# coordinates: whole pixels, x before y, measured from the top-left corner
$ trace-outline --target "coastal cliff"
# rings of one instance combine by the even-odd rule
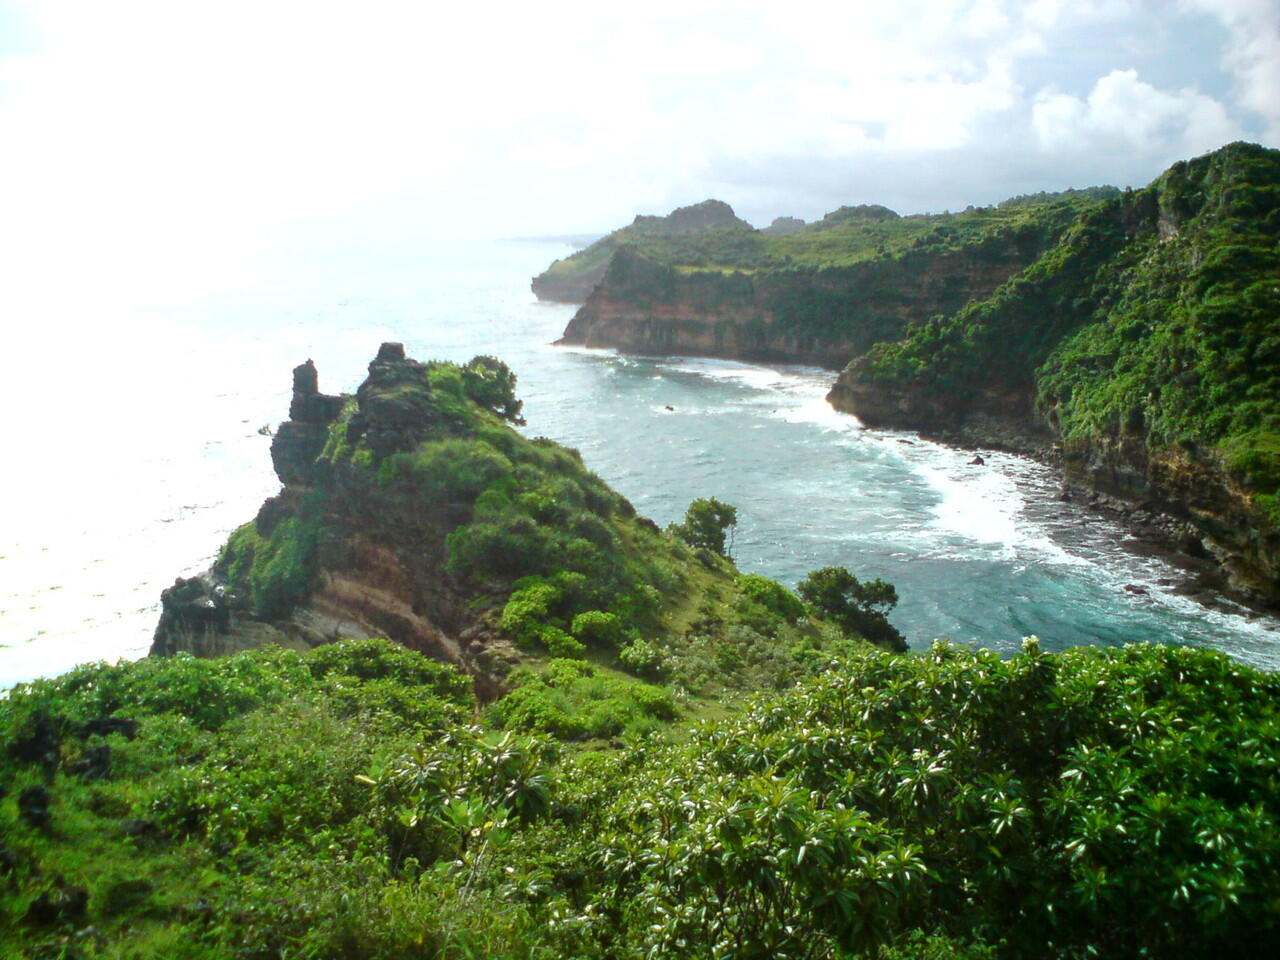
[[[838,369],[879,341],[898,338],[909,323],[988,297],[999,285],[1035,260],[1054,240],[1069,218],[1061,215],[1023,223],[957,243],[923,242],[849,263],[815,264],[793,257],[770,267],[703,267],[661,262],[627,246],[616,251],[603,277],[563,332],[560,344],[605,347],[653,355],[698,355],[759,362],[804,363]],[[777,239],[781,241],[804,236],[793,232]],[[864,221],[879,226],[886,217]]]
[[[1235,588],[1258,601],[1280,600],[1280,536],[1276,506],[1280,483],[1280,384],[1274,376],[1280,332],[1280,152],[1248,144],[1235,144],[1173,167],[1146,188],[1104,200],[1069,229],[1058,244],[983,301],[913,324],[899,340],[878,344],[850,362],[828,396],[832,404],[872,425],[914,428],[927,433],[1032,450],[1057,444],[1065,477],[1094,491],[1146,505],[1189,522],[1229,572]]]
[[[828,400],[870,425],[913,429],[959,443],[1005,447],[1062,465],[1067,481],[1189,524],[1175,538],[1201,553],[1201,540],[1225,568],[1237,593],[1256,602],[1280,601],[1280,381],[1274,377],[1280,340],[1280,152],[1241,142],[1174,166],[1144,190],[1091,189],[1027,196],[957,214],[901,217],[882,206],[845,207],[783,236],[752,233],[752,246],[694,251],[668,244],[620,248],[559,342],[651,354],[692,354],[761,362],[809,363],[842,370]]]
[[[294,369],[290,417],[275,434],[270,455],[283,490],[263,503],[255,519],[233,532],[210,571],[167,588],[151,651],[157,657],[183,652],[208,658],[269,645],[302,651],[336,642],[386,638],[474,676],[477,695],[486,703],[506,691],[513,668],[588,657],[648,679],[668,676],[688,689],[698,685],[709,649],[732,651],[744,644],[770,650],[768,657],[736,653],[738,681],[746,688],[773,682],[833,637],[873,641],[901,651],[906,645],[880,612],[849,617],[841,606],[807,608],[780,584],[738,572],[724,552],[724,526],[735,522],[734,510],[716,501],[695,501],[685,522],[663,532],[585,467],[577,453],[544,438],[528,439],[512,428],[523,422],[513,374],[500,360],[482,355],[464,365],[410,360],[399,343],[386,343],[369,366],[369,374],[354,395],[323,395],[311,360]]]
[[[494,635],[466,606],[477,594],[448,571],[445,539],[461,518],[459,504],[422,500],[411,483],[381,482],[373,465],[435,436],[455,434],[460,427],[432,397],[425,364],[406,358],[399,344],[383,344],[356,396],[320,394],[317,373],[311,360],[294,369],[290,418],[277,429],[271,447],[272,463],[284,489],[264,502],[255,519],[234,533],[209,573],[178,582],[165,592],[151,654],[164,656],[181,650],[208,657],[273,643],[302,650],[343,639],[390,637],[409,648],[481,675],[501,673],[501,660],[515,661],[510,645]]]

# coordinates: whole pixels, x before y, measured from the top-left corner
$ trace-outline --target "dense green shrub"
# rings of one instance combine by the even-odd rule
[[[743,594],[761,605],[775,615],[790,623],[794,623],[802,617],[805,612],[803,604],[798,598],[783,586],[777,582],[756,574],[747,574],[738,578],[738,586]]]
[[[590,610],[576,615],[573,619],[570,631],[577,639],[586,644],[605,649],[617,649],[625,639],[625,626],[615,613],[597,610]]]
[[[553,659],[545,672],[518,677],[513,691],[489,708],[489,714],[497,725],[511,729],[537,730],[564,739],[615,736],[626,731],[637,733],[656,729],[658,721],[672,721],[675,717],[675,704],[669,692],[662,688],[625,677],[604,672],[591,664],[575,660]]]
[[[82,955],[258,958],[303,953],[348,959],[418,955],[806,958],[868,957],[973,960],[1115,956],[1261,957],[1280,934],[1280,783],[1280,680],[1209,651],[1145,646],[1043,654],[1033,642],[1013,659],[943,644],[910,658],[852,646],[790,692],[717,705],[719,721],[678,728],[673,694],[580,661],[557,660],[513,676],[514,691],[485,710],[496,731],[467,726],[468,685],[448,669],[390,644],[364,640],[300,654],[268,649],[208,662],[181,658],[79,668],[68,676],[17,687],[0,705],[1,950],[7,956]],[[29,824],[18,812],[20,795],[38,785],[51,791],[51,828]],[[437,704],[439,722],[422,729],[387,706],[417,698]],[[108,775],[87,780],[78,763],[99,744],[111,749]],[[86,732],[86,721],[111,716],[136,720],[135,734]],[[56,904],[78,887],[88,894],[82,913],[45,914]],[[33,744],[44,735],[56,743],[51,764]]]
[[[887,621],[887,614],[898,604],[896,590],[892,585],[879,579],[863,582],[843,567],[827,567],[810,572],[798,586],[797,591],[820,615],[841,627],[847,634],[859,636],[889,649],[901,651],[906,649],[905,641],[900,632]]]

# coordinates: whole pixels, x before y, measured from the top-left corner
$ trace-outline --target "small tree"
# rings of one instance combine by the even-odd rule
[[[731,555],[733,530],[736,526],[737,508],[712,498],[701,498],[693,501],[688,508],[683,522],[672,527],[673,532],[691,546],[707,549],[726,557]],[[730,541],[726,548],[726,532]]]
[[[515,396],[516,376],[504,362],[492,356],[482,355],[475,357],[462,368],[462,376],[464,391],[469,398],[513,424],[524,425],[526,421],[521,416],[522,402]]]
[[[896,606],[898,599],[894,586],[879,579],[862,582],[844,567],[827,567],[811,571],[797,589],[798,594],[823,617],[838,625],[845,633],[859,635],[872,642],[895,651],[905,651],[907,647],[903,636],[887,619],[887,613]]]

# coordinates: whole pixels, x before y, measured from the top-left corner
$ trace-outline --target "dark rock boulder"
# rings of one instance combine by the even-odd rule
[[[161,617],[153,638],[152,654],[162,656],[172,655],[181,645],[181,638],[225,633],[230,623],[230,610],[222,587],[207,574],[189,578],[177,578],[173,586],[163,591],[161,597]]]
[[[364,437],[376,456],[380,458],[398,451],[410,449],[432,434],[439,427],[438,416],[426,384],[426,365],[406,357],[402,343],[389,342],[382,344],[376,357],[369,365],[369,376],[357,391],[358,411],[350,420],[347,430],[348,442],[355,443]]]

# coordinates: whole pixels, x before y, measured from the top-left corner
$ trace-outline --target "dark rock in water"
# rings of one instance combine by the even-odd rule
[[[230,620],[230,610],[220,584],[215,584],[206,574],[186,579],[178,577],[173,586],[163,591],[161,596],[162,608],[160,620],[155,632],[151,653],[155,655],[166,656],[176,652],[178,639],[184,637],[220,634],[227,630]]]
[[[68,773],[81,777],[86,780],[101,780],[109,777],[111,768],[111,748],[107,745],[103,744],[88,749],[80,758],[67,766]]]
[[[26,914],[26,920],[37,925],[49,925],[77,922],[84,919],[88,903],[88,893],[84,888],[69,884],[59,875],[52,889],[45,891],[31,903]]]
[[[47,788],[39,785],[25,787],[18,799],[19,816],[27,825],[37,829],[44,829],[49,824],[51,796]]]
[[[37,709],[30,714],[9,746],[10,754],[19,762],[42,765],[48,773],[55,771],[60,763],[59,751],[62,740],[62,719],[51,717],[44,709]]]
[[[140,726],[137,720],[119,717],[102,717],[91,719],[82,724],[79,731],[80,737],[85,738],[91,735],[108,735],[114,733],[120,733],[128,740],[133,740],[137,735]]]
[[[1130,583],[1123,586],[1126,592],[1137,595],[1147,595],[1149,591],[1147,587],[1137,584]]]
[[[973,459],[969,461],[969,465],[985,465],[985,461],[983,457],[979,454],[980,455],[975,455]]]

